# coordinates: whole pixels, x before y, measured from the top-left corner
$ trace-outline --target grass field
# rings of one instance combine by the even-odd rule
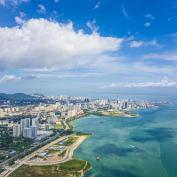
[[[66,149],[60,153],[59,156],[60,156],[64,157],[66,153],[67,150]]]
[[[62,129],[64,127],[60,124],[56,124],[54,127],[54,129]]]
[[[69,138],[68,136],[68,140],[64,143],[65,146],[69,146],[77,141],[78,137],[74,136],[70,136]]]
[[[24,165],[19,168],[8,177],[81,177],[83,173],[89,169],[90,169],[91,166],[90,163],[86,162],[87,161],[72,159],[74,160],[71,160],[62,164],[47,166],[30,166]]]
[[[70,171],[82,171],[80,170],[84,169],[86,162],[87,161],[83,161],[74,159],[72,160],[71,160],[62,164],[59,165],[59,167],[61,170]]]
[[[61,152],[58,150],[48,150],[48,154],[59,154]]]

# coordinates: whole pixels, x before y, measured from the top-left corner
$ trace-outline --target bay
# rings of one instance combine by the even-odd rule
[[[92,134],[75,152],[74,156],[79,159],[88,160],[92,165],[92,169],[84,175],[87,177],[92,177],[90,176],[99,177],[177,177],[177,103],[164,105],[157,109],[152,109],[139,111],[141,116],[137,118],[122,118],[95,116],[92,115],[73,121],[74,130],[90,133]],[[95,160],[98,155],[101,160]]]

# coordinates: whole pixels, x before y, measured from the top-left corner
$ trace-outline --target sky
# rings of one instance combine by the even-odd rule
[[[91,0],[0,0],[0,92],[13,93],[17,92],[34,93],[40,93],[52,95],[58,95],[62,94],[73,95],[88,95],[104,93],[122,93],[177,94],[177,0],[171,0]]]

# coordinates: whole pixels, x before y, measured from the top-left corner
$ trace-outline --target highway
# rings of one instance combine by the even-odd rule
[[[68,124],[68,123],[65,122],[67,121],[63,120],[63,125],[64,123],[65,130],[70,130],[70,128]]]
[[[76,142],[68,147],[64,157],[61,159],[57,161],[49,161],[37,162],[33,161],[29,162],[31,161],[26,161],[25,164],[32,166],[38,166],[49,165],[53,165],[66,162],[72,159],[73,155],[73,154],[75,150],[87,137],[88,136],[80,136]]]
[[[61,137],[53,141],[37,150],[28,155],[23,158],[19,160],[19,162],[15,164],[10,167],[7,167],[5,171],[0,174],[0,177],[6,177],[8,176],[14,171],[21,166],[21,165],[26,164],[27,161],[39,153],[43,151],[53,145],[59,142],[60,141],[61,141],[67,138],[69,136],[64,136],[62,137]]]
[[[64,157],[61,159],[57,161],[48,161],[40,162],[30,161],[31,158],[40,153],[44,151],[49,148],[49,147],[54,145],[59,142],[69,137],[67,136],[63,136],[53,141],[37,150],[28,155],[23,158],[19,160],[19,162],[10,167],[7,167],[7,168],[4,172],[0,174],[0,177],[7,177],[18,168],[24,164],[28,165],[33,166],[53,165],[61,163],[63,163],[72,159],[74,151],[87,137],[88,136],[79,136],[79,137],[76,142],[68,147]]]
[[[0,164],[1,167],[5,167],[8,166],[8,162],[11,160],[15,159],[19,159],[20,156],[22,156],[22,157],[26,155],[26,154],[31,152],[38,148],[41,148],[39,147],[43,146],[48,143],[54,140],[58,137],[60,136],[60,134],[56,134],[56,135],[51,137],[47,139],[42,141],[43,142],[39,142],[34,146],[28,149],[27,149],[23,152],[14,156],[9,159],[8,159],[5,161],[1,163]]]

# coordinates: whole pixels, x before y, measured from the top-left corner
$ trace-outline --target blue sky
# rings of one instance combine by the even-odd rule
[[[85,95],[95,93],[120,92],[163,93],[161,94],[176,93],[177,87],[177,4],[176,0],[118,0],[49,0],[0,0],[0,92],[22,92],[31,93],[38,92],[46,94],[56,94]]]

